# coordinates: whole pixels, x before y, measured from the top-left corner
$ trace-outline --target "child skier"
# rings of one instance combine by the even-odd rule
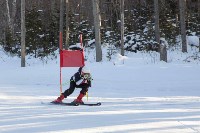
[[[75,89],[75,88],[79,88],[83,89],[81,90],[79,95],[73,102],[73,103],[84,104],[84,101],[83,103],[82,99],[86,94],[88,90],[89,87],[91,87],[91,81],[92,79],[90,74],[90,70],[85,66],[84,67],[80,67],[78,71],[79,72],[77,72],[71,77],[70,81],[70,85],[69,89],[65,90],[65,92],[60,95],[57,99],[52,102],[55,103],[62,103],[62,100],[73,93]]]

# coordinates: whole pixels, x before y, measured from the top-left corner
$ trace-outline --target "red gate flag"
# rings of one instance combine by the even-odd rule
[[[60,48],[60,94],[62,94],[62,67],[81,67],[85,65],[84,62],[84,55],[83,50],[82,39],[82,34],[80,34],[80,41],[82,49],[82,50],[63,50],[62,47],[63,43],[62,38],[62,32],[60,32],[59,40]]]
[[[83,51],[79,50],[61,50],[60,53],[60,67],[81,67],[85,65],[84,62],[84,56]]]

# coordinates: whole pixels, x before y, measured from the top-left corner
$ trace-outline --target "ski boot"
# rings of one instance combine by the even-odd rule
[[[61,94],[58,98],[51,102],[54,103],[62,103],[62,100],[65,98],[63,94]]]
[[[80,93],[78,97],[77,96],[77,100],[76,98],[72,103],[80,104],[84,104],[84,101],[83,103],[82,99],[85,95]]]

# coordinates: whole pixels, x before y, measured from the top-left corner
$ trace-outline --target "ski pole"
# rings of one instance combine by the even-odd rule
[[[88,100],[88,92],[86,92],[87,102]]]

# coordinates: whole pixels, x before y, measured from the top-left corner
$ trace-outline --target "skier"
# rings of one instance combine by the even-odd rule
[[[55,103],[62,103],[62,100],[73,93],[75,89],[75,88],[79,88],[83,89],[81,90],[79,95],[72,103],[84,104],[84,101],[83,103],[82,99],[86,94],[88,90],[89,87],[91,87],[91,83],[92,77],[91,79],[90,69],[85,66],[84,67],[80,67],[78,71],[79,72],[77,72],[71,77],[70,81],[70,85],[69,89],[65,90],[65,92],[60,95],[57,99],[52,102]]]

